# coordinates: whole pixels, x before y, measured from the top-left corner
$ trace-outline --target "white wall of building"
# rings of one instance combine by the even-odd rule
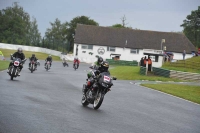
[[[140,49],[139,54],[134,54],[130,53],[130,49],[128,48],[122,48],[116,47],[115,52],[109,51],[107,51],[107,46],[101,46],[93,45],[93,49],[82,49],[81,46],[83,45],[79,44],[78,45],[78,57],[84,60],[93,60],[93,58],[96,62],[96,57],[94,56],[98,55],[102,57],[104,59],[112,59],[113,56],[109,56],[112,54],[121,54],[120,59],[121,60],[131,61],[135,60],[139,61],[143,55],[143,50],[141,50]],[[98,50],[99,48],[103,48],[105,51],[104,55],[98,54]],[[77,43],[76,45],[75,43],[74,47],[74,51],[73,53],[75,57],[76,51]],[[94,54],[92,55],[88,54],[91,52]],[[85,51],[85,53],[82,52]],[[89,58],[91,59],[88,59]]]
[[[83,61],[86,62],[91,63],[95,61],[96,61],[96,57],[94,56],[98,55],[102,57],[104,59],[112,59],[112,55],[111,57],[110,54],[121,54],[120,59],[121,60],[131,61],[136,60],[138,62],[140,61],[141,57],[142,57],[146,56],[142,53],[152,53],[159,54],[163,52],[161,50],[145,49],[140,49],[138,54],[134,54],[129,51],[132,49],[128,48],[123,48],[115,47],[115,52],[109,51],[107,51],[107,46],[103,46],[93,45],[93,49],[82,49],[82,44],[78,44],[76,42],[74,46],[74,50],[73,53],[75,57],[77,45],[78,45],[78,58]],[[153,62],[153,66],[156,67],[161,67],[162,65],[162,60],[163,60],[160,55],[158,62]],[[182,53],[174,53],[174,59],[180,60],[183,59]],[[105,51],[106,52],[102,55],[97,53],[99,48],[103,48]],[[190,54],[186,54],[185,59],[190,58],[193,56]],[[91,52],[94,54],[92,55],[88,54]],[[85,53],[82,52],[85,51]],[[85,45],[84,43],[83,45]]]

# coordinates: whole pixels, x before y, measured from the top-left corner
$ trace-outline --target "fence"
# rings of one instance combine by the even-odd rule
[[[155,75],[166,77],[170,77],[170,70],[168,70],[160,68],[153,67],[152,69]]]
[[[170,62],[170,66],[177,67],[191,68],[192,69],[200,70],[200,62],[187,61],[183,60],[178,60],[175,62]]]
[[[118,65],[131,66],[138,66],[138,62],[136,61],[128,61],[120,60],[106,59],[106,61],[108,61],[110,65]]]
[[[146,67],[140,66],[140,74],[142,75],[146,75]]]

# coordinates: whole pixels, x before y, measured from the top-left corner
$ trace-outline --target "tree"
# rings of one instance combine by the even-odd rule
[[[127,27],[125,26],[129,23],[125,23],[126,20],[126,16],[125,15],[121,18],[122,22],[122,26],[125,27]]]
[[[99,26],[99,24],[95,21],[86,16],[79,16],[74,18],[70,21],[69,25],[68,34],[67,33],[67,38],[70,44],[70,51],[73,51],[73,48],[75,31],[77,24],[80,24],[93,25]]]
[[[34,18],[32,18],[33,20],[30,25],[30,34],[29,32],[30,37],[29,35],[30,43],[34,46],[39,46],[39,45],[41,41],[41,34],[39,32],[37,23],[36,18],[32,17]]]
[[[181,25],[179,25],[185,29],[183,31],[184,33],[188,38],[196,47],[200,47],[200,7],[199,5],[198,10],[192,11],[190,15],[187,15],[186,19],[184,21],[183,19],[183,24]]]
[[[51,22],[50,21],[51,28],[48,28],[46,32],[45,33],[45,42],[47,42],[49,46],[49,48],[58,50],[62,51],[60,50],[64,50],[64,44],[66,40],[68,27],[68,23],[66,22],[62,24],[60,20],[57,17],[56,19],[53,23]]]
[[[126,28],[121,24],[116,24],[112,25],[112,27],[117,28]]]
[[[130,25],[129,27],[125,26],[129,23],[124,22],[126,21],[126,19],[125,15],[121,18],[122,24],[115,24],[110,27],[119,28],[127,28],[132,29],[132,27]]]
[[[2,32],[0,32],[0,42],[14,44],[27,45],[31,45],[32,41],[31,43],[32,31],[31,26],[34,26],[34,31],[38,31],[36,24],[36,20],[35,18],[33,24],[30,20],[30,17],[28,13],[24,11],[22,7],[17,4],[17,2],[14,2],[14,5],[11,7],[7,7],[6,9],[0,10],[0,31],[4,31]],[[40,35],[38,35],[38,38],[40,38]]]

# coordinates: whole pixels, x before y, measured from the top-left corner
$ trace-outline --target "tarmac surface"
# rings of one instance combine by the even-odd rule
[[[28,62],[26,62],[20,76],[11,81],[9,75],[4,71],[0,71],[0,133],[89,133],[93,132],[98,133],[200,133],[200,105],[144,87],[138,85],[141,83],[160,83],[159,81],[155,82],[147,81],[131,81],[119,80],[113,81],[114,85],[109,93],[107,93],[101,106],[98,110],[93,110],[91,103],[88,107],[83,107],[81,103],[82,93],[82,86],[85,82],[87,72],[89,69],[89,64],[81,63],[79,69],[75,71],[72,67],[72,63],[70,62],[68,67],[63,67],[61,62],[54,61],[52,67],[49,71],[45,71],[43,64],[45,63],[41,60],[41,66],[38,66],[38,70],[32,73],[28,69]],[[199,85],[199,83],[189,83],[193,85]],[[187,83],[178,83],[181,84],[189,84]]]

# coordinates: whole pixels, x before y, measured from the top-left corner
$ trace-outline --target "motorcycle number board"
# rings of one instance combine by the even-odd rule
[[[19,61],[15,61],[14,64],[15,66],[19,66]]]
[[[110,82],[108,81],[110,81],[110,77],[106,76],[104,76],[104,81]]]

